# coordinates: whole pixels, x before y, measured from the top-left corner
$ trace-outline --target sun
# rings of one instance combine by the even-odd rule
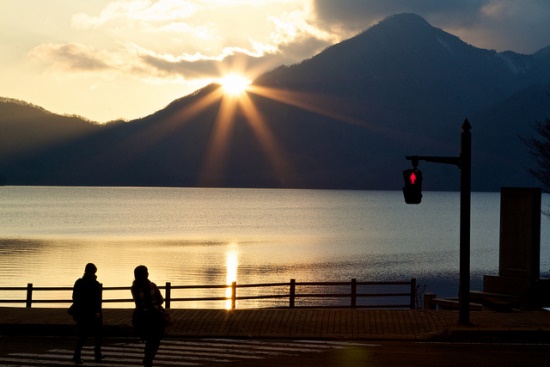
[[[251,83],[249,79],[242,75],[238,74],[228,74],[221,79],[220,82],[224,91],[224,93],[230,96],[238,96],[244,93],[248,88]]]

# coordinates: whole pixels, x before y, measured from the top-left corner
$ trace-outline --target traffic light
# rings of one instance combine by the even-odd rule
[[[405,186],[403,188],[403,192],[406,204],[420,204],[422,197],[422,172],[415,168],[413,169],[408,169],[403,171],[403,174]]]

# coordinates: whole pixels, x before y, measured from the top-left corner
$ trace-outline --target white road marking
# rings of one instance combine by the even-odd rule
[[[155,360],[155,366],[177,367],[200,366],[210,363],[237,363],[241,361],[260,360],[280,356],[297,356],[308,353],[320,353],[332,349],[348,349],[356,347],[377,347],[381,345],[355,342],[304,340],[278,341],[258,340],[221,339],[174,340],[162,340],[161,346]],[[86,366],[93,367],[134,367],[142,364],[144,344],[136,342],[122,343],[120,342],[104,346],[102,351],[108,357],[101,362],[95,362],[93,356],[93,347],[89,346],[84,348],[82,357]],[[75,365],[71,359],[74,351],[67,349],[53,349],[43,353],[13,353],[0,357],[0,365],[7,367],[73,366]]]

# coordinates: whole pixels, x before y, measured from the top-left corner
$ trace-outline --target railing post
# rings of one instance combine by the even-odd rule
[[[236,305],[237,289],[237,284],[235,280],[233,283],[232,281],[232,286],[231,303],[231,309],[234,310],[236,309]]]
[[[416,289],[417,291],[416,282],[416,278],[412,278],[411,281],[411,285],[410,304],[410,309],[416,309]]]
[[[99,289],[99,295],[101,308],[100,309],[101,319],[103,316],[102,317],[103,307],[103,283],[99,283],[100,288]]]
[[[296,281],[295,279],[291,279],[290,282],[290,287],[289,304],[289,308],[294,308],[295,306],[295,295]]]
[[[351,307],[354,308],[356,307],[357,291],[357,283],[356,279],[351,279]]]
[[[26,307],[27,308],[31,308],[32,306],[32,301],[33,285],[32,283],[28,283],[27,286]]]
[[[166,309],[170,309],[171,303],[171,282],[166,282],[165,295],[165,307]]]
[[[432,293],[425,293],[423,303],[424,301],[423,309],[427,310],[431,309],[435,309],[437,308],[435,303],[434,302],[435,297],[436,299],[436,294]]]

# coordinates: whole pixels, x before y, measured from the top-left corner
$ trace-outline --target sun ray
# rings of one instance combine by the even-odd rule
[[[262,147],[275,171],[276,176],[281,183],[288,179],[289,167],[289,161],[284,152],[278,144],[277,140],[268,127],[267,123],[262,115],[251,99],[249,95],[244,95],[241,99],[241,106],[246,117],[260,142]]]
[[[176,122],[186,121],[190,120],[198,114],[203,111],[216,102],[219,101],[222,96],[222,93],[219,88],[215,88],[215,89],[199,99],[187,107],[180,111],[171,118],[171,121],[178,121]]]
[[[140,136],[134,136],[133,139],[138,139],[151,145],[161,140],[172,132],[175,125],[179,125],[184,124],[203,111],[204,111],[222,97],[222,94],[219,88],[209,92],[204,96],[201,97],[196,101],[172,114],[164,124],[162,129],[156,129],[154,133],[149,129],[142,132]]]
[[[340,113],[335,111],[344,111],[352,109],[348,102],[317,94],[285,90],[257,85],[251,85],[248,90],[248,93],[254,94],[276,101],[324,116],[352,125],[358,126],[380,134],[405,141],[418,141],[419,137],[408,132],[387,127],[379,124],[375,124],[356,117]],[[431,140],[427,137],[423,137],[426,143],[436,144],[439,142]]]
[[[199,185],[204,186],[215,186],[219,184],[224,170],[224,166],[229,140],[229,136],[237,104],[235,99],[228,98],[222,98],[221,104],[216,119],[210,140],[207,146],[206,156],[203,165],[199,178]]]
[[[144,152],[158,144],[161,144],[164,138],[170,134],[179,126],[186,123],[220,99],[224,94],[217,88],[209,91],[205,91],[206,87],[194,94],[202,95],[195,101],[176,111],[169,113],[167,120],[161,119],[156,123],[142,124],[140,129],[136,129],[133,134],[122,136],[115,147],[94,158],[99,162],[110,159],[119,154],[118,151],[126,151],[139,149]],[[193,94],[185,98],[196,98]],[[164,111],[171,107],[167,106]]]
[[[204,152],[204,156],[196,182],[199,186],[217,186],[224,183],[229,157],[232,131],[237,111],[247,121],[267,160],[270,168],[281,186],[292,185],[292,159],[270,127],[270,121],[256,103],[263,98],[268,99],[348,124],[358,126],[380,134],[404,137],[408,133],[401,131],[396,132],[389,127],[371,123],[345,112],[351,110],[353,102],[337,99],[324,95],[286,90],[251,84],[244,76],[249,74],[240,71],[227,74],[226,85],[212,84],[185,98],[183,107],[176,110],[177,102],[163,110],[168,112],[168,118],[160,120],[161,124],[145,124],[147,127],[128,139],[142,139],[148,147],[156,144],[181,125],[193,120],[202,113],[212,108],[218,109]],[[145,144],[142,149],[147,150]]]
[[[249,92],[305,110],[321,115],[339,120],[353,125],[364,126],[364,127],[369,126],[365,121],[351,116],[338,113],[334,111],[341,109],[334,108],[337,103],[334,98],[308,93],[302,93],[254,85],[254,86],[250,88]],[[377,126],[370,125],[373,130]]]

